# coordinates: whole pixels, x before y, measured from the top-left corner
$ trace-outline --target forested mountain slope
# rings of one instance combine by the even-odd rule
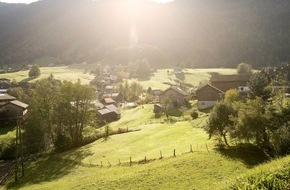
[[[243,62],[257,66],[275,65],[290,61],[290,1],[284,0],[178,0],[171,3],[161,4],[146,0],[135,1],[131,0],[101,0],[97,1],[79,0],[44,0],[27,5],[21,4],[13,5],[0,3],[0,65],[16,64],[21,65],[31,63],[36,59],[44,57],[54,57],[59,64],[68,64],[74,62],[96,62],[104,59],[113,64],[125,64],[132,59],[147,58],[156,67],[162,67],[183,62],[186,66],[205,67],[235,67],[238,63]],[[135,47],[141,44],[148,44],[134,49],[128,47]]]

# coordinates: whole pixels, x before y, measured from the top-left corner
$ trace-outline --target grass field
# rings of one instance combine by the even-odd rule
[[[169,87],[169,84],[178,84],[179,81],[185,83],[195,86],[199,85],[200,81],[207,81],[210,79],[211,73],[228,74],[236,74],[236,69],[214,68],[216,69],[183,69],[184,75],[184,79],[182,80],[178,79],[174,73],[173,75],[173,70],[171,69],[163,69],[157,70],[150,79],[151,80],[140,80],[132,79],[134,80],[129,80],[129,82],[136,81],[140,83],[146,90],[150,87],[153,89],[161,89],[163,90]]]
[[[40,77],[31,80],[28,76],[28,70],[26,71],[21,71],[13,73],[10,73],[0,74],[1,79],[2,78],[7,78],[11,80],[14,79],[19,82],[22,81],[33,82],[40,79],[48,77],[51,74],[53,74],[55,78],[63,81],[66,80],[74,82],[77,82],[79,78],[80,79],[82,84],[89,84],[89,83],[93,78],[94,80],[94,76],[89,74],[90,73],[84,73],[85,69],[76,68],[72,67],[63,66],[59,67],[40,67],[40,71],[41,73]]]
[[[249,170],[251,168],[265,160],[263,156],[238,150],[220,151],[214,148],[214,140],[209,140],[207,135],[201,127],[205,123],[207,116],[205,113],[200,113],[200,118],[194,120],[190,120],[187,115],[178,119],[178,122],[170,123],[165,122],[165,116],[159,119],[155,119],[153,114],[152,105],[146,105],[142,108],[141,106],[130,110],[122,110],[122,119],[109,125],[112,130],[120,127],[137,130],[134,132],[110,136],[108,140],[101,139],[95,142],[80,148],[43,158],[31,164],[27,169],[26,176],[18,182],[8,184],[8,189],[133,189],[212,189],[219,186],[222,181],[230,179]],[[132,167],[129,166],[129,159],[131,156],[133,163]],[[194,151],[189,154],[191,143]],[[176,149],[176,157],[173,157],[173,149]],[[160,159],[160,150],[162,153],[163,159]],[[145,155],[148,163],[144,164]],[[118,165],[120,159],[122,165]]]

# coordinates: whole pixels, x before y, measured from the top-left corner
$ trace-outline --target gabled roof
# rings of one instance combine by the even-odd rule
[[[113,112],[114,112],[119,115],[120,113],[120,112],[116,106],[112,104],[106,106],[105,107]]]
[[[104,95],[103,93],[103,98],[110,98],[108,97],[115,98],[117,97],[121,94],[119,93],[105,93]]]
[[[16,98],[8,94],[0,94],[0,101],[3,100],[8,100],[6,101],[12,100],[16,100]]]
[[[212,75],[210,79],[210,82],[221,82],[236,81],[247,81],[249,80],[251,75],[246,74],[240,75],[226,75],[214,74],[216,75]]]
[[[120,115],[120,112],[117,107],[112,104],[110,105],[104,106],[106,107],[100,110],[98,110],[98,113],[102,115],[108,114],[109,113],[114,112],[119,115]]]
[[[189,93],[185,91],[180,88],[175,86],[172,86],[168,88],[161,93],[162,94],[168,91],[169,90],[173,90],[180,94],[184,96],[188,96],[189,94]]]
[[[211,87],[212,88],[221,93],[223,93],[225,92],[221,90],[210,84],[208,84],[200,88],[196,91],[196,93],[201,90],[207,86]]]
[[[24,109],[27,109],[28,106],[30,106],[22,102],[17,100],[14,100],[10,102],[11,104],[15,105]]]

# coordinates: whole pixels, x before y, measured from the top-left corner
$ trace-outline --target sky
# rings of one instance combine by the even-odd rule
[[[13,3],[26,3],[27,4],[38,1],[39,0],[0,0],[0,2]],[[165,3],[173,1],[174,0],[150,0],[153,1],[160,3]]]

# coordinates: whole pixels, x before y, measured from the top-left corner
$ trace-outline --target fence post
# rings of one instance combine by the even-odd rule
[[[101,162],[101,168],[103,165],[101,160]]]
[[[121,165],[120,158],[119,160],[119,165]]]
[[[146,164],[147,161],[146,157],[146,155],[144,160]]]
[[[207,152],[209,152],[207,143],[206,146]]]
[[[132,165],[132,160],[130,156],[130,168]]]
[[[193,152],[192,145],[190,145],[190,152]]]
[[[175,148],[173,151],[173,156],[176,157]]]
[[[160,150],[160,159],[162,159],[163,158],[162,153]]]

